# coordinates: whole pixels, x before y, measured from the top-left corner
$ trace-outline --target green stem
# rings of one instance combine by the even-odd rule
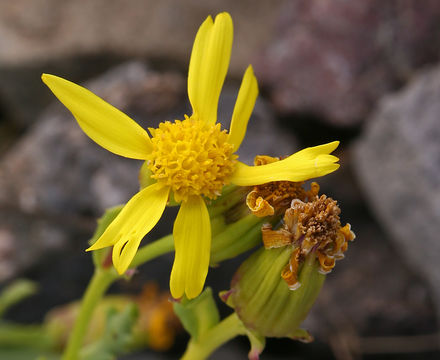
[[[150,260],[165,254],[174,250],[174,245],[172,233],[166,236],[140,248],[137,252],[130,266],[131,267],[136,267],[142,265]]]
[[[68,341],[67,346],[62,358],[64,360],[77,360],[80,348],[81,348],[93,311],[98,303],[109,287],[119,276],[113,268],[108,269],[96,268],[93,276],[87,288],[82,300],[78,315],[75,321],[74,327]],[[149,244],[140,248],[137,253],[131,264],[131,268],[136,267],[145,263],[152,259],[171,251],[174,249],[172,235],[168,235]]]
[[[191,339],[185,352],[181,360],[204,360],[219,347],[228,341],[239,335],[245,335],[247,331],[235,312],[233,314],[226,318],[206,332],[196,340],[195,339]]]
[[[78,358],[79,351],[82,345],[84,336],[85,336],[93,311],[101,298],[113,281],[118,278],[118,276],[114,269],[107,269],[105,270],[97,268],[87,288],[82,301],[78,315],[75,321],[74,327],[70,336],[64,353],[62,359],[65,360],[77,360]]]
[[[49,333],[42,325],[25,325],[9,323],[2,323],[0,325],[0,348],[15,347],[20,348],[31,348],[43,350],[52,350],[57,340],[52,336]]]

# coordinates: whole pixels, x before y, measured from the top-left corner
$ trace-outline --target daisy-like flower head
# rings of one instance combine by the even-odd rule
[[[274,181],[301,181],[330,173],[338,168],[338,158],[329,154],[338,146],[338,142],[305,149],[277,162],[261,166],[248,166],[238,161],[235,154],[243,139],[258,93],[258,85],[251,66],[245,71],[233,113],[229,133],[216,123],[218,102],[229,64],[233,37],[233,26],[229,13],[220,13],[214,20],[209,16],[201,25],[195,39],[190,61],[188,77],[188,96],[194,113],[174,122],[165,121],[156,129],[149,129],[151,136],[129,117],[86,89],[59,77],[43,73],[42,80],[72,113],[85,133],[98,144],[115,154],[144,161],[151,174],[151,184],[133,196],[103,234],[87,251],[113,246],[112,259],[116,270],[121,274],[127,270],[143,238],[160,219],[171,194],[181,206],[174,225],[175,258],[170,280],[172,297],[179,298],[185,294],[189,299],[198,296],[203,288],[209,265],[211,238],[210,219],[205,201],[221,195],[223,186],[230,183],[240,186],[252,186]]]

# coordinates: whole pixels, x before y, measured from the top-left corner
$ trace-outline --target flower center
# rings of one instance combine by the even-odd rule
[[[177,120],[173,123],[167,121],[160,124],[158,129],[149,129],[152,135],[153,150],[150,156],[148,166],[153,173],[152,178],[172,188],[175,200],[179,202],[187,200],[190,195],[202,195],[212,199],[220,195],[222,187],[227,184],[234,169],[237,156],[233,154],[233,146],[227,142],[227,130],[221,130],[221,124],[208,126],[194,118],[185,116],[183,121]]]

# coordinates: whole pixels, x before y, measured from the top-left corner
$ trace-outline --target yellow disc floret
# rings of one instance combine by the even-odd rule
[[[229,178],[233,171],[237,156],[233,154],[233,146],[227,142],[228,135],[226,130],[221,130],[221,124],[207,125],[195,118],[186,116],[184,121],[177,120],[173,123],[167,121],[160,124],[158,129],[149,129],[152,135],[153,150],[149,158],[148,167],[153,173],[152,177],[172,189],[176,201],[187,200],[190,195],[201,195],[213,199],[220,195],[222,187],[229,182]]]

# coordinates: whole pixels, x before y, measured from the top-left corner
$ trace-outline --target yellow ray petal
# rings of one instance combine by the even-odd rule
[[[146,159],[152,148],[151,141],[146,131],[129,117],[88,90],[67,80],[53,75],[43,74],[42,80],[62,103],[71,111],[82,129],[89,137],[101,146],[114,153],[125,157],[137,159]]]
[[[193,113],[199,113],[199,105],[201,100],[199,98],[201,92],[199,91],[201,83],[201,76],[200,74],[202,66],[203,59],[206,52],[207,38],[208,40],[213,26],[213,21],[211,16],[208,16],[206,20],[202,24],[199,29],[195,38],[190,59],[188,74],[188,96],[193,109]]]
[[[248,122],[254,107],[258,94],[258,86],[257,81],[254,75],[252,66],[249,65],[243,77],[237,99],[235,104],[231,122],[230,131],[228,138],[228,142],[233,145],[234,152],[238,149],[245,135]]]
[[[340,142],[336,141],[330,143],[314,147],[307,148],[296,153],[281,161],[259,166],[249,166],[239,162],[237,163],[236,170],[232,176],[231,182],[240,186],[244,186],[257,185],[274,181],[291,181],[296,182],[318,177],[328,174],[339,168],[339,164],[335,163],[340,159],[327,153],[334,151]]]
[[[233,38],[233,27],[232,20],[229,14],[224,12],[217,15],[213,24],[211,17],[208,17],[201,26],[195,40],[190,61],[188,77],[188,89],[189,97],[194,113],[201,120],[209,124],[215,124],[217,117],[217,112],[219,96],[224,82],[229,64]]]
[[[165,208],[168,198],[170,189],[158,183],[156,183],[144,189],[131,198],[129,202],[124,207],[120,213],[105,231],[101,237],[90,247],[86,251],[95,250],[114,245],[113,252],[113,264],[120,275],[126,271],[132,260],[142,239],[156,224],[159,220]]]
[[[173,234],[175,245],[175,258],[170,279],[170,287],[171,293],[174,298],[181,298],[185,292],[189,299],[194,298],[200,294],[203,288],[208,271],[211,241],[211,229],[209,216],[206,205],[202,197],[198,196],[194,196],[189,198],[187,202],[183,202],[174,224]]]
[[[310,160],[315,158],[319,155],[325,154],[329,154],[335,150],[339,145],[339,141],[334,141],[332,142],[312,147],[309,147],[299,151],[292,155],[293,156],[307,160]]]

